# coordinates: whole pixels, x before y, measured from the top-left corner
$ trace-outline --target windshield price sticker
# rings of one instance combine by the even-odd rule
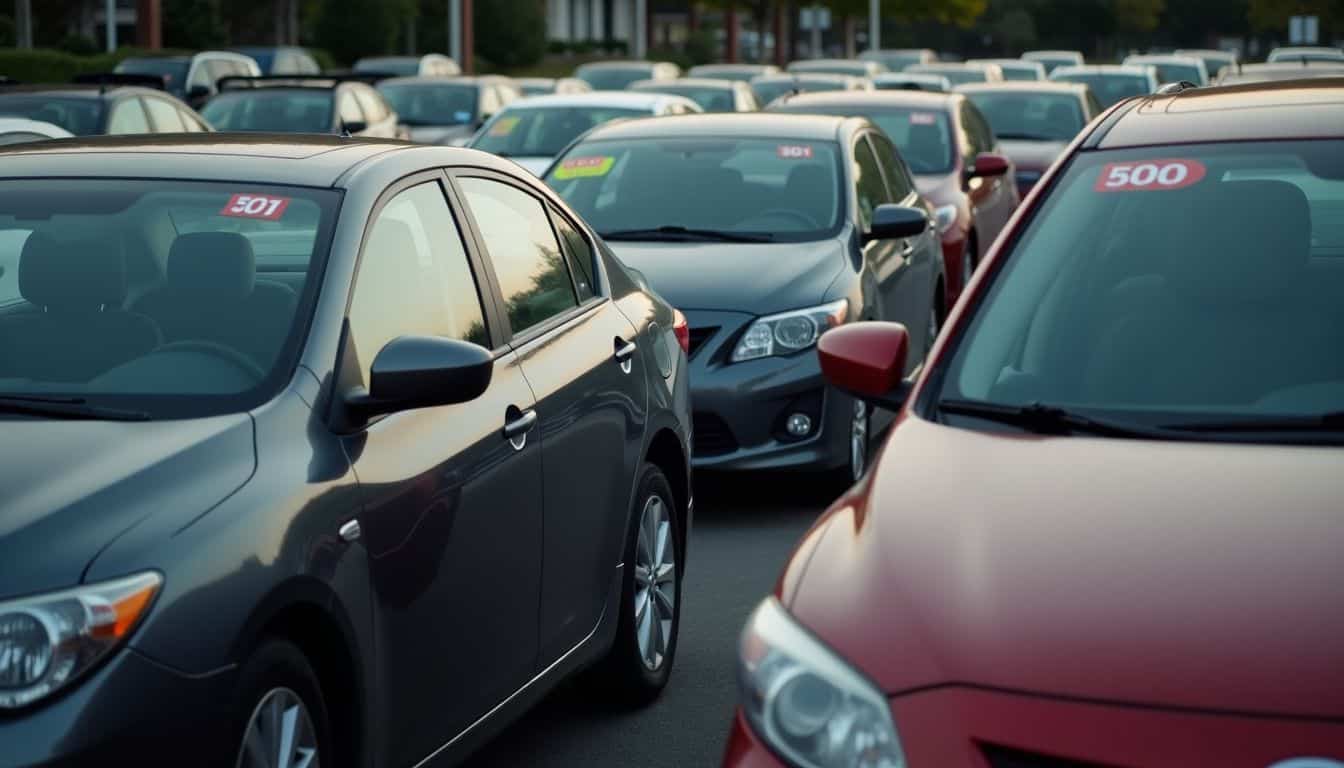
[[[600,177],[607,175],[613,167],[615,158],[610,156],[588,156],[568,159],[562,162],[553,175],[558,180],[565,180],[581,178]]]
[[[1103,167],[1095,188],[1099,192],[1157,191],[1176,190],[1190,187],[1204,179],[1208,169],[1197,160],[1179,159],[1162,159],[1132,163],[1111,163]]]
[[[519,123],[520,118],[511,116],[501,118],[492,125],[489,131],[489,135],[493,137],[502,137],[510,135]]]
[[[937,125],[937,119],[936,114],[924,112],[916,112],[910,114],[909,123],[912,125]]]
[[[780,159],[793,160],[813,159],[813,148],[809,145],[779,145],[777,148],[777,154]]]
[[[281,218],[292,198],[253,194],[235,194],[220,212],[221,216],[277,221]]]

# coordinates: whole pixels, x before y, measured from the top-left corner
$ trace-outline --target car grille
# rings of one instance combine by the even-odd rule
[[[1100,764],[1075,761],[993,745],[982,745],[982,749],[990,768],[1104,768]]]
[[[727,424],[718,415],[697,412],[693,414],[693,453],[697,456],[716,456],[730,453],[738,449],[738,444]]]
[[[703,344],[716,334],[720,327],[699,327],[689,329],[689,343],[688,358],[693,357]]]

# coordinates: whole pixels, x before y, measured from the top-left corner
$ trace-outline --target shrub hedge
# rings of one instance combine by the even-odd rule
[[[89,73],[111,71],[122,59],[151,53],[134,47],[124,47],[115,52],[84,56],[53,49],[0,49],[0,74],[24,83],[58,83],[70,81],[75,75]],[[152,55],[170,55],[178,51],[155,51]]]

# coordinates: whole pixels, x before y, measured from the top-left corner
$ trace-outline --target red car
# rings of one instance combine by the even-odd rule
[[[741,699],[723,764],[728,768],[873,766],[959,768],[1106,766],[1257,768],[1336,768],[1344,764],[1344,327],[1344,78],[1261,86],[1188,90],[1124,101],[1085,131],[1033,191],[958,307],[915,384],[900,378],[909,340],[903,327],[881,323],[851,324],[822,335],[817,349],[830,383],[901,413],[868,475],[820,518],[795,551],[772,595],[752,614],[740,645]]]
[[[867,117],[888,134],[913,173],[920,193],[936,206],[936,224],[942,238],[946,275],[947,306],[952,307],[983,255],[991,245],[1021,201],[1013,180],[1016,168],[1004,154],[987,120],[965,95],[911,91],[806,93],[787,97],[773,103],[766,111]]]

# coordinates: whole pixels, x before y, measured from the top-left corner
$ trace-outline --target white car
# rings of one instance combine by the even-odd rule
[[[986,58],[984,59],[970,59],[965,63],[973,65],[985,64],[996,65],[1001,69],[1004,79],[1008,81],[1036,81],[1045,80],[1047,76],[1045,65],[1040,62],[1006,58]]]
[[[942,75],[913,73],[909,74],[903,72],[897,73],[893,72],[876,76],[871,79],[876,90],[915,90],[944,93],[949,92],[953,89],[953,84],[948,78]]]
[[[1270,63],[1284,62],[1335,61],[1344,62],[1344,50],[1334,47],[1290,46],[1272,49],[1266,61]]]
[[[1177,49],[1174,55],[1195,57],[1204,61],[1208,76],[1211,82],[1215,82],[1222,70],[1226,67],[1236,67],[1239,60],[1238,54],[1234,52],[1211,49]]]
[[[46,122],[21,118],[6,118],[0,118],[0,145],[6,145],[60,138],[70,138],[73,134],[58,126]]]
[[[1057,67],[1050,75],[1050,80],[1055,81],[1082,83],[1089,86],[1104,109],[1131,97],[1154,93],[1160,86],[1156,67],[1149,65],[1085,65]]]
[[[1211,78],[1203,59],[1192,56],[1147,54],[1149,55],[1130,55],[1123,61],[1123,65],[1150,65],[1157,68],[1159,81],[1164,84],[1185,81],[1201,87],[1210,84]]]
[[[1064,66],[1082,66],[1086,63],[1083,54],[1077,51],[1061,50],[1039,50],[1024,52],[1020,58],[1025,61],[1039,62],[1044,66],[1048,74],[1052,74],[1056,68]]]
[[[552,160],[575,139],[593,127],[618,119],[700,113],[703,109],[689,98],[668,94],[632,91],[598,91],[593,93],[539,96],[514,102],[491,118],[477,133],[468,146],[509,158],[539,177],[548,167]]]

